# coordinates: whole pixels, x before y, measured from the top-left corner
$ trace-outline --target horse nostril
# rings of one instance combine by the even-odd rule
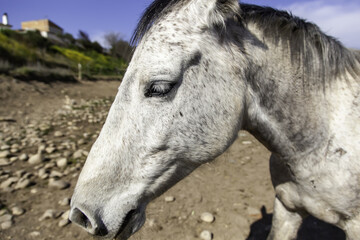
[[[77,224],[83,228],[89,233],[93,235],[101,236],[105,236],[108,232],[106,228],[100,219],[96,217],[96,216],[92,218],[87,216],[85,213],[78,208],[73,208],[70,214],[69,218],[73,223]]]

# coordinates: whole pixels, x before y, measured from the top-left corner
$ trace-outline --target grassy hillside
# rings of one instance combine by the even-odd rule
[[[10,30],[0,30],[0,74],[9,75],[19,79],[26,80],[55,81],[53,80],[70,81],[75,81],[78,76],[78,65],[81,64],[82,68],[82,75],[84,79],[109,78],[121,79],[127,66],[127,62],[120,58],[113,57],[103,52],[102,47],[96,42],[75,39],[69,34],[58,36],[59,41],[51,41],[41,36],[39,32],[29,32],[21,33]]]

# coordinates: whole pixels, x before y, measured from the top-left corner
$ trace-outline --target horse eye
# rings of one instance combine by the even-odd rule
[[[164,81],[155,81],[157,82],[152,82],[148,88],[145,93],[145,97],[162,97],[169,93],[175,85],[175,84],[170,82]]]

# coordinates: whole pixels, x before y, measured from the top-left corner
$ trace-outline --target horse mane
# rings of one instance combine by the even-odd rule
[[[168,13],[168,10],[172,9],[174,6],[180,3],[187,1],[188,0],[155,0],[148,6],[142,15],[134,32],[130,41],[131,45],[135,46],[143,37],[146,33],[151,27],[155,21]]]
[[[323,33],[317,25],[295,16],[288,12],[274,9],[270,7],[265,7],[248,4],[240,4],[239,23],[244,26],[249,23],[254,23],[261,29],[263,29],[264,35],[267,39],[271,39],[276,45],[282,44],[283,48],[290,49],[291,59],[294,65],[298,64],[303,76],[303,80],[308,79],[316,81],[320,78],[324,89],[326,83],[341,76],[345,76],[347,72],[356,79],[360,74],[360,59],[359,54],[344,47],[338,40]],[[144,12],[138,23],[131,40],[131,44],[135,46],[139,42],[154,23],[154,22],[174,9],[175,6],[188,2],[190,0],[154,0]]]
[[[300,64],[301,69],[303,76],[303,80],[307,79],[317,81],[320,77],[323,88],[330,81],[342,76],[346,79],[346,72],[356,79],[360,74],[360,58],[359,54],[344,47],[338,40],[323,33],[318,26],[301,18],[294,16],[289,12],[274,9],[270,7],[264,7],[248,4],[241,4],[241,20],[245,25],[249,23],[255,23],[259,28],[263,30],[264,37],[272,40],[275,45],[281,45],[290,50],[291,58],[293,64]]]

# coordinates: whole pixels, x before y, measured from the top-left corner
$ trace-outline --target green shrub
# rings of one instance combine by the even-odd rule
[[[72,72],[68,70],[60,68],[54,68],[54,69],[43,67],[45,66],[24,66],[22,67],[21,67],[11,71],[10,74],[14,77],[23,80],[36,80],[46,82],[59,81],[72,82],[76,81],[76,80]]]

